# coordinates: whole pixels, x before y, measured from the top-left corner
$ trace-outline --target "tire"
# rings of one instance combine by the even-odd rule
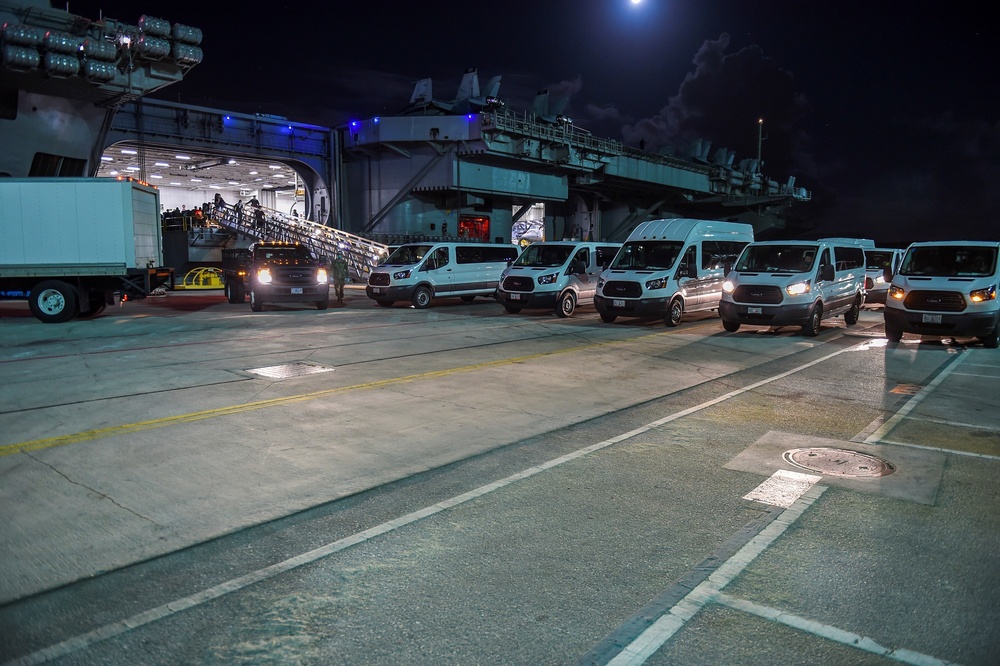
[[[893,326],[887,322],[885,324],[885,336],[888,341],[893,342],[900,342],[902,338],[902,329]]]
[[[463,302],[470,303],[474,301],[475,299],[475,295],[464,295],[460,297]]]
[[[670,303],[663,321],[667,327],[676,327],[680,323],[683,313],[683,303],[680,298],[674,298]]]
[[[241,281],[236,281],[233,285],[231,290],[234,304],[241,304],[245,302],[246,298],[246,291],[245,284]]]
[[[821,304],[817,303],[813,308],[807,321],[802,326],[802,333],[809,337],[815,337],[820,333],[823,308]]]
[[[560,298],[557,307],[556,312],[558,316],[564,318],[572,316],[575,310],[576,302],[575,295],[570,291],[566,291]]]
[[[324,310],[328,309],[329,305],[329,298],[321,300],[316,302],[316,306],[318,310]]]
[[[860,294],[856,296],[856,297],[854,302],[849,310],[844,314],[844,318],[846,325],[851,326],[855,325],[858,322],[862,304],[862,298]]]
[[[989,335],[983,336],[979,338],[985,348],[994,349],[998,348],[1000,345],[1000,324],[997,324]]]
[[[426,286],[419,286],[414,291],[411,298],[411,303],[415,309],[424,309],[430,306],[433,295],[430,289]]]
[[[387,300],[383,300],[379,299],[381,300],[376,300],[376,302],[379,306],[389,308],[387,307],[391,307],[394,303],[394,301]]]
[[[76,292],[73,287],[64,282],[53,280],[48,280],[35,285],[31,290],[29,302],[29,309],[36,318],[45,323],[60,323],[68,321],[78,314],[78,302]]]
[[[606,323],[613,323],[617,319],[617,315],[609,313],[601,313],[600,316],[601,320]]]
[[[733,321],[723,320],[723,328],[728,332],[737,332],[741,326],[740,322]]]
[[[255,290],[251,288],[250,293],[250,304],[252,312],[261,312],[263,304],[257,297]]]
[[[522,308],[514,305],[504,304],[504,307],[507,313],[514,314],[518,314]]]

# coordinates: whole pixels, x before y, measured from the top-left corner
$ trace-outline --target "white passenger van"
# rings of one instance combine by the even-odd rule
[[[886,338],[897,343],[905,332],[937,336],[977,336],[986,348],[997,348],[1000,341],[1000,302],[997,297],[1000,268],[998,262],[1000,243],[976,241],[914,242],[907,249],[897,274],[885,277],[891,282],[883,312]]]
[[[851,326],[857,323],[865,295],[866,263],[862,244],[853,239],[825,239],[810,241],[773,241],[752,243],[746,247],[725,281],[719,311],[725,330],[735,332],[744,324],[771,326],[800,325],[804,334],[814,336],[819,333],[821,320],[843,314],[846,325]]]
[[[433,298],[454,296],[470,303],[477,296],[493,297],[503,270],[518,257],[519,250],[515,245],[504,244],[443,242],[402,244],[381,264],[371,272],[366,289],[367,296],[385,308],[400,300],[408,300],[416,309],[429,307]]]
[[[904,250],[897,248],[877,248],[865,249],[867,269],[866,290],[865,304],[885,304],[887,296],[889,285],[884,276],[888,269],[890,277],[898,271],[903,256]]]
[[[749,224],[679,218],[649,221],[639,224],[625,242],[608,269],[602,272],[594,299],[595,306],[604,322],[613,322],[618,316],[662,318],[667,326],[677,326],[685,312],[718,310],[724,276],[724,266],[734,261],[744,247],[753,240],[753,230]]]
[[[592,304],[600,272],[610,264],[622,243],[608,243],[565,241],[550,241],[531,243],[510,267],[502,272],[497,297],[508,313],[517,313],[524,309],[553,309],[561,317],[570,317],[578,305]]]

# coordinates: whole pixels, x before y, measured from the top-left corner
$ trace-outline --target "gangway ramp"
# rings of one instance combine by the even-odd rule
[[[366,283],[373,268],[379,265],[389,254],[388,246],[350,233],[261,206],[246,205],[239,207],[218,201],[215,205],[214,216],[220,226],[244,236],[258,239],[301,243],[310,249],[315,255],[332,260],[338,253],[342,253],[348,264],[348,275],[353,281]]]

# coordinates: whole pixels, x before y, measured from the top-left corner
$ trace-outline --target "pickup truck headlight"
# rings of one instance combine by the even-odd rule
[[[272,281],[272,276],[269,268],[260,268],[257,273],[257,281],[262,284],[270,284]]]
[[[789,285],[785,288],[787,293],[792,296],[808,293],[811,291],[810,281],[806,281]]]
[[[996,286],[989,286],[991,287],[970,292],[970,298],[973,302],[978,303],[993,300],[996,298]]]
[[[890,285],[888,292],[888,297],[897,300],[903,300],[906,291],[902,288],[894,285]]]
[[[328,283],[328,274],[326,268],[320,268],[317,272],[317,284],[324,284]]]
[[[397,280],[401,280],[409,278],[411,274],[411,270],[402,270],[404,271],[399,271],[392,274],[393,279]]]
[[[645,282],[645,289],[650,290],[661,289],[666,288],[668,282],[668,278],[658,278]]]
[[[551,284],[555,282],[558,276],[558,273],[553,273],[551,274],[543,275],[538,277],[537,280],[538,284]]]
[[[735,288],[735,284],[729,280],[724,280],[722,287],[723,292],[730,294],[734,292]]]

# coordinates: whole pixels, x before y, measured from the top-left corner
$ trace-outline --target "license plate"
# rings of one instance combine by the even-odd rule
[[[758,315],[762,314],[762,307],[748,307],[747,310],[747,314],[758,314]]]
[[[290,289],[290,293],[293,294],[302,294],[303,292],[302,288],[301,287],[297,288],[294,287]]]
[[[624,308],[625,306],[625,300],[619,299],[613,299],[612,301],[612,305],[613,307],[617,307]]]
[[[382,289],[379,287],[372,287],[371,289],[373,294],[380,294],[382,293]]]
[[[516,293],[512,293],[511,295],[510,293],[510,299],[513,300],[520,300],[521,298],[521,294]]]
[[[938,324],[942,323],[942,315],[938,314],[922,314],[922,323],[933,324]]]

